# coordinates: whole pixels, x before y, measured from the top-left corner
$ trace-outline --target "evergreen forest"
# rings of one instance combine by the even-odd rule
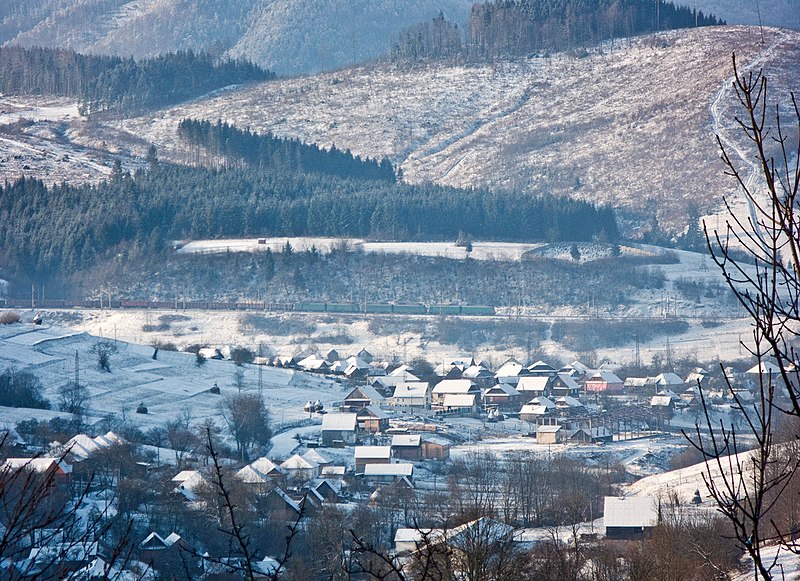
[[[429,184],[414,186],[378,180],[366,181],[311,174],[266,173],[247,168],[216,169],[166,165],[154,162],[150,171],[139,171],[132,175],[117,171],[109,181],[96,185],[47,185],[36,179],[21,179],[0,188],[0,223],[8,226],[0,230],[0,264],[12,271],[43,277],[68,275],[118,255],[123,249],[134,248],[151,256],[164,251],[172,240],[235,237],[290,236],[347,236],[399,240],[455,240],[461,232],[483,239],[516,241],[615,240],[618,234],[613,209],[561,198],[525,196],[515,192],[460,189]]]
[[[130,115],[150,109],[167,106],[200,96],[214,90],[232,85],[272,79],[275,75],[245,60],[219,60],[206,52],[181,51],[143,60],[125,59],[117,57],[83,55],[70,50],[9,46],[0,48],[0,90],[3,94],[50,95],[77,98],[84,114],[108,111],[123,115]]]

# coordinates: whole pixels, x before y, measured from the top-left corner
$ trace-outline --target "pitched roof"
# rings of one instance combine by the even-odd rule
[[[521,414],[540,415],[545,415],[553,408],[549,408],[543,405],[527,404],[522,406],[519,413]]]
[[[403,382],[396,386],[392,397],[397,398],[426,398],[429,388],[429,384],[426,382]]]
[[[385,399],[375,388],[369,385],[363,385],[355,388],[345,397],[345,401],[352,400],[368,400],[372,402],[379,402]]]
[[[484,393],[484,397],[487,395],[495,395],[504,394],[511,397],[518,396],[521,394],[517,389],[512,386],[508,384],[501,383],[494,386],[490,388]]]
[[[34,472],[43,473],[55,468],[60,468],[63,472],[68,474],[72,472],[72,466],[64,461],[60,458],[52,457],[42,457],[40,458],[8,458],[2,465],[2,470],[18,470],[27,468]]]
[[[648,527],[655,526],[658,521],[658,509],[657,498],[644,496],[640,497],[611,497],[607,496],[604,500],[604,526],[609,527]]]
[[[476,394],[457,394],[449,393],[445,395],[443,402],[443,407],[471,407],[475,405]]]
[[[524,376],[519,378],[516,389],[520,392],[531,391],[544,391],[547,387],[550,381],[550,378],[546,376]]]
[[[354,455],[355,459],[387,459],[391,458],[391,446],[356,446],[354,449]]]
[[[392,436],[391,447],[419,447],[421,444],[421,435],[417,434],[400,434]]]
[[[527,369],[531,371],[545,371],[552,372],[556,369],[544,361],[540,360],[528,366]]]
[[[280,464],[280,467],[285,470],[307,470],[314,469],[320,465],[315,461],[306,459],[298,454],[295,454]]]
[[[543,425],[537,427],[537,433],[555,433],[562,429],[562,425]]]
[[[320,465],[325,465],[330,464],[331,461],[314,449],[310,449],[302,455],[304,459],[315,462]]]
[[[355,431],[357,427],[357,415],[354,413],[331,413],[323,415],[322,431]]]
[[[656,377],[656,384],[661,386],[670,385],[680,385],[684,384],[684,380],[676,374],[671,372],[661,373]]]
[[[623,383],[621,379],[613,373],[609,371],[598,371],[592,375],[589,381],[602,381],[608,383]]]
[[[509,358],[495,373],[495,377],[511,377],[519,375],[526,372],[525,367],[513,358]]]
[[[277,465],[266,457],[262,457],[244,467],[236,473],[237,477],[244,482],[251,483],[262,483],[270,480],[270,474],[274,475],[282,473],[282,469]]]
[[[376,419],[384,419],[389,418],[388,414],[378,407],[373,405],[371,405],[363,408],[356,413],[359,419],[370,417]]]
[[[569,375],[564,373],[558,373],[554,382],[556,384],[560,384],[570,390],[580,390],[581,386]]]
[[[436,384],[436,385],[433,389],[433,394],[466,394],[477,389],[475,385],[470,379],[445,379]]]
[[[393,464],[366,464],[364,468],[364,476],[404,476],[409,477],[413,475],[413,464],[409,463],[397,463]]]

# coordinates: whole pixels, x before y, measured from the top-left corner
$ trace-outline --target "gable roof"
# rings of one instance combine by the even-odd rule
[[[239,470],[236,474],[239,479],[247,483],[262,483],[270,480],[270,475],[277,475],[282,473],[282,469],[269,459],[265,457],[261,457],[255,461]]]
[[[526,368],[514,358],[509,358],[495,373],[495,377],[511,377],[518,376],[527,372]]]
[[[356,446],[354,449],[354,455],[355,459],[391,459],[391,446]]]
[[[653,497],[644,496],[640,497],[611,497],[607,496],[604,500],[604,527],[651,527],[656,525],[658,521],[658,507],[657,500]]]
[[[562,386],[570,390],[580,390],[581,386],[575,381],[573,377],[568,374],[562,373],[558,373],[555,378],[553,382],[554,387],[558,386]]]
[[[436,385],[433,389],[433,394],[467,394],[471,392],[475,392],[477,388],[471,380],[467,379],[445,379],[436,384]]]
[[[498,395],[503,394],[511,397],[520,396],[520,391],[513,386],[505,383],[501,383],[494,386],[490,388],[484,393],[484,397],[487,395]]]
[[[596,372],[592,375],[588,381],[595,382],[601,381],[607,383],[623,384],[621,379],[613,373],[609,371],[603,371],[601,370]]]
[[[402,382],[396,386],[392,397],[397,398],[426,398],[431,385],[426,382]]]
[[[285,470],[308,470],[316,468],[320,465],[316,462],[305,458],[299,454],[295,454],[280,464],[280,467]]]
[[[34,472],[41,473],[59,469],[66,474],[72,473],[72,466],[60,458],[52,457],[43,457],[39,458],[8,458],[2,465],[2,470],[12,470],[29,469]]]
[[[353,413],[331,413],[323,415],[322,431],[356,431],[357,427],[357,414]]]
[[[519,378],[516,389],[520,392],[531,391],[545,391],[551,379],[547,376],[524,376]]]
[[[331,461],[314,449],[309,449],[301,456],[305,459],[310,461],[315,462],[321,466],[324,465],[330,464]]]
[[[656,377],[656,384],[661,386],[670,385],[680,385],[684,384],[684,380],[676,374],[671,372],[661,373]]]
[[[379,402],[385,399],[375,388],[369,385],[355,387],[345,398],[345,402],[349,400],[368,400],[371,402]]]
[[[476,394],[471,393],[467,394],[457,394],[449,393],[444,395],[443,406],[446,407],[474,407],[476,400]]]
[[[417,434],[400,434],[392,436],[391,447],[419,447],[421,444],[421,435]]]

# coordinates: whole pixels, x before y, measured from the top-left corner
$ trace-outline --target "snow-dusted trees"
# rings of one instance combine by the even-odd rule
[[[235,439],[238,455],[244,460],[249,458],[249,454],[254,446],[267,446],[272,436],[269,413],[266,407],[263,397],[260,393],[240,392],[227,397],[224,401],[221,410],[231,436]]]

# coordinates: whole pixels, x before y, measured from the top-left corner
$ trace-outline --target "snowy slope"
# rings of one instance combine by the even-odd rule
[[[88,422],[96,422],[111,414],[147,429],[174,419],[185,409],[190,410],[192,421],[199,423],[208,418],[221,425],[220,404],[225,396],[237,393],[234,384],[236,367],[229,361],[209,360],[199,368],[195,364],[195,355],[159,350],[157,361],[152,359],[153,347],[117,341],[119,352],[111,358],[111,373],[98,370],[96,357],[90,350],[100,337],[59,327],[41,327],[30,324],[0,325],[0,369],[11,367],[30,370],[40,378],[45,388],[45,395],[58,410],[58,388],[74,377],[76,352],[78,354],[80,381],[87,386],[91,397]],[[263,392],[274,423],[278,426],[307,418],[302,406],[309,400],[319,399],[327,406],[344,397],[343,387],[335,382],[296,371],[267,367],[263,369]],[[13,424],[20,419],[32,417],[43,419],[62,414],[56,411],[34,411],[0,407],[0,425]],[[258,390],[258,372],[256,366],[244,366],[244,391]],[[111,325],[102,329],[104,337],[114,340],[115,328]],[[140,402],[149,409],[146,415],[134,413]],[[221,388],[221,395],[212,394],[208,391],[215,383]]]
[[[401,167],[407,182],[430,181],[465,187],[481,185],[532,192],[547,192],[608,203],[640,217],[655,210],[661,222],[678,229],[685,224],[687,205],[695,202],[706,216],[721,213],[721,195],[735,192],[735,184],[723,175],[713,131],[727,131],[735,141],[740,138],[732,128],[734,95],[730,90],[731,52],[736,50],[740,63],[766,66],[775,96],[787,97],[781,90],[795,86],[800,74],[800,33],[769,28],[766,45],[760,45],[751,28],[717,27],[666,33],[617,43],[585,58],[564,55],[469,67],[436,65],[409,71],[391,67],[359,68],[263,84],[123,122],[119,127],[126,133],[154,141],[164,155],[180,161],[186,159],[176,140],[176,124],[184,118],[222,119],[243,127],[351,150],[360,156],[388,157]]]

